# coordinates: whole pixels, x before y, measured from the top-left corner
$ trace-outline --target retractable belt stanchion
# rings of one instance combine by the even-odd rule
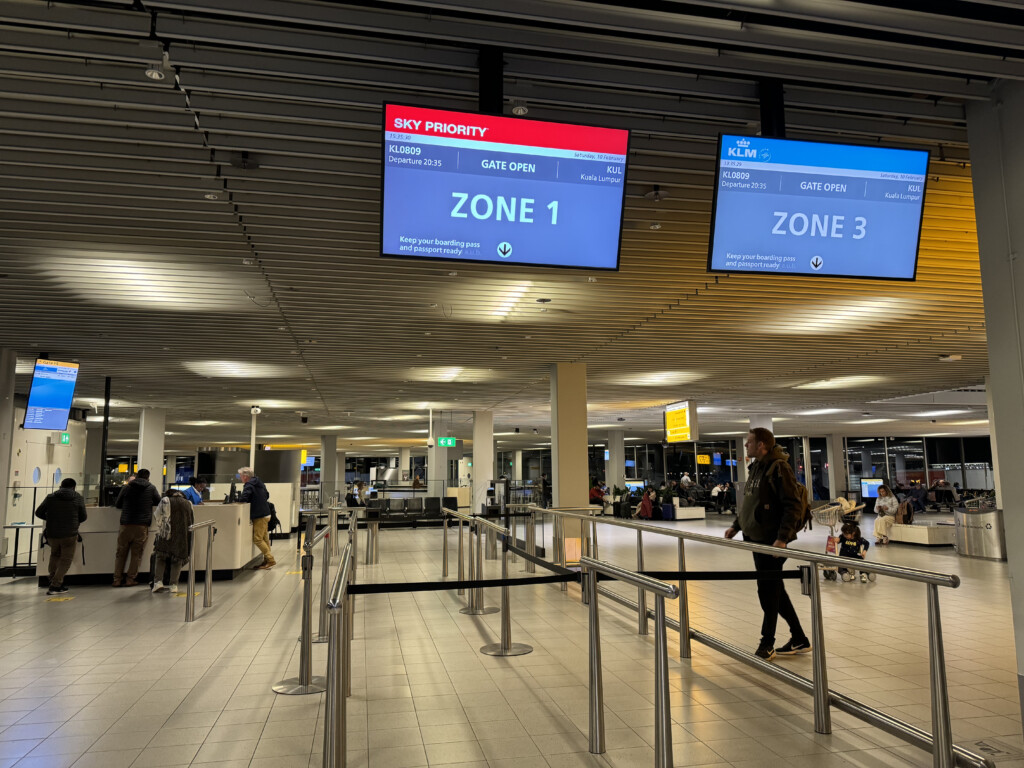
[[[347,768],[347,706],[346,699],[350,682],[350,620],[348,609],[351,599],[347,594],[347,587],[354,574],[354,553],[350,543],[341,556],[341,563],[327,602],[330,617],[328,647],[327,682],[324,715],[323,768]]]
[[[312,549],[327,532],[326,528],[319,538],[315,535],[315,516],[307,514],[306,533],[304,548],[305,552],[301,560],[303,585],[303,597],[300,648],[299,677],[282,680],[271,687],[277,693],[288,695],[300,695],[323,692],[327,686],[323,676],[312,677],[312,578],[313,562]]]
[[[448,542],[448,517],[443,514],[442,517],[443,539],[442,566],[442,578],[447,578],[449,573]]]
[[[522,643],[513,643],[511,639],[510,594],[510,588],[506,583],[501,589],[501,639],[499,643],[484,645],[480,650],[483,654],[493,656],[516,656],[525,655],[533,651],[533,647]],[[506,581],[509,577],[508,565],[510,552],[508,538],[511,531],[507,528],[503,531],[502,568],[502,579]]]
[[[469,581],[479,581],[483,579],[483,552],[484,544],[481,529],[487,522],[478,518],[467,520],[470,527],[469,536],[469,550],[468,555],[470,564]],[[469,590],[469,606],[460,609],[460,613],[467,615],[484,615],[498,612],[499,608],[495,606],[486,607],[483,588],[474,587]]]
[[[525,525],[526,547],[526,551],[532,556],[536,556],[536,528],[535,517],[536,513],[531,509]],[[530,573],[536,573],[536,565],[531,559],[526,559],[524,565],[525,572]]]
[[[336,526],[336,518],[334,524],[328,528],[325,544],[323,550],[321,576],[321,588],[319,621],[317,637],[311,641],[315,643],[326,643],[328,639],[328,609],[327,602],[329,597],[331,556],[333,545],[337,543]]]
[[[459,521],[458,532],[459,539],[458,544],[458,579],[461,583],[465,577],[464,558],[464,531],[463,533],[464,523],[460,517]],[[456,593],[462,597],[465,593],[465,588],[460,586]]]
[[[646,592],[641,586],[638,590],[638,619],[639,617],[638,632],[639,635],[647,635],[649,631],[646,596]],[[637,571],[641,573],[644,569],[643,532],[638,530],[637,533]]]

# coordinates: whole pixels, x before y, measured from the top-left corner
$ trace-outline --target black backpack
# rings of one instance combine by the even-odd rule
[[[272,533],[276,529],[281,529],[282,525],[276,514],[276,509],[273,503],[268,501],[268,505],[270,510],[270,519],[268,522],[268,535]]]

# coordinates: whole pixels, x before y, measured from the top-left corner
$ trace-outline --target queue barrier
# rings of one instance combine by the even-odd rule
[[[831,733],[831,705],[932,753],[934,768],[994,768],[994,762],[953,743],[944,655],[938,587],[957,588],[961,582],[957,576],[897,566],[866,562],[858,563],[858,570],[924,583],[926,587],[929,636],[929,657],[932,734],[829,688],[820,597],[819,570],[824,567],[848,567],[849,561],[836,556],[786,548],[785,557],[803,562],[802,592],[811,598],[812,618],[812,679],[806,678],[767,662],[732,645],[690,627],[685,579],[679,582],[679,621],[667,619],[665,624],[680,633],[680,657],[690,657],[690,640],[695,640],[813,695],[815,732],[825,734]],[[549,508],[531,507],[535,514],[553,514],[554,551],[564,568],[564,519],[580,519],[585,538],[584,549],[596,549],[597,523],[637,530],[638,571],[643,569],[643,532],[677,538],[680,573],[685,571],[684,541],[691,541],[778,556],[780,551],[774,547],[619,519],[593,518],[589,508]],[[651,613],[642,599],[635,601],[596,586],[594,595],[599,593],[638,613],[638,631],[643,634]]]

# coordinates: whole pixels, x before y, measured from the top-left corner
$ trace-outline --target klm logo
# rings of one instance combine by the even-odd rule
[[[727,148],[727,156],[735,158],[748,158],[755,159],[758,157],[758,153],[757,149],[737,147]]]

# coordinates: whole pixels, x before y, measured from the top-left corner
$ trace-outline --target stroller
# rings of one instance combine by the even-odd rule
[[[859,524],[864,505],[855,505],[847,499],[838,498],[832,502],[827,503],[811,510],[814,521],[822,525],[828,526],[830,532],[826,544],[826,554],[839,556],[840,538],[836,533],[835,528],[846,523]],[[825,580],[835,581],[838,579],[838,568],[834,566],[821,566]],[[870,581],[875,581],[876,575],[872,573],[867,575]],[[852,580],[853,577],[846,579],[844,574],[844,580]]]

